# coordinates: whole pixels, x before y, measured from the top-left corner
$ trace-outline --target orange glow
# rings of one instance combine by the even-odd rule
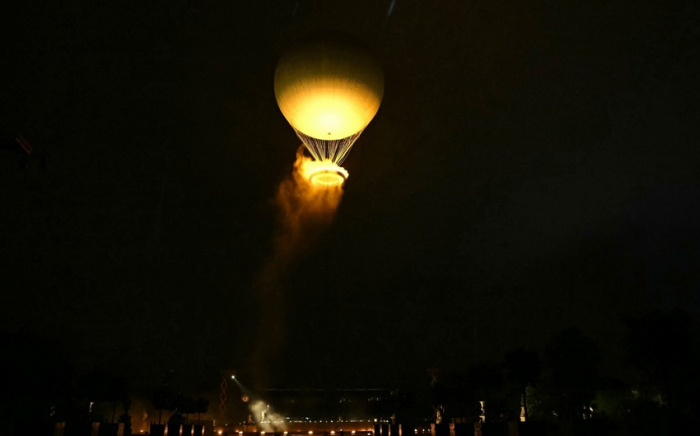
[[[332,140],[344,138],[361,131],[367,126],[379,109],[384,91],[384,76],[381,68],[362,43],[351,39],[328,36],[306,41],[291,48],[280,60],[275,71],[274,86],[276,98],[281,111],[291,125],[308,136],[319,139]]]
[[[344,184],[345,180],[349,177],[349,173],[345,169],[330,161],[318,161],[307,159],[301,164],[301,172],[304,178],[316,186],[329,187],[340,186]]]
[[[346,86],[346,82],[333,83],[323,82],[316,84],[316,88],[311,92],[302,93],[293,88],[295,92],[280,92],[278,97],[283,114],[289,121],[291,125],[309,136],[319,139],[331,140],[344,138],[360,131],[367,126],[378,110],[381,101],[371,90],[358,86],[349,90]]]

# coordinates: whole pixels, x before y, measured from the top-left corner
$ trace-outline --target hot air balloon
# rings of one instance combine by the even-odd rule
[[[275,72],[274,91],[279,108],[315,161],[309,179],[312,183],[324,185],[342,185],[349,174],[341,166],[353,145],[378,111],[384,92],[384,77],[381,67],[362,43],[347,35],[333,34],[324,34],[308,38],[295,45],[284,54],[279,61]]]

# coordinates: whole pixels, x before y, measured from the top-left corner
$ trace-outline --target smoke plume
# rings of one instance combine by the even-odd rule
[[[314,244],[320,235],[332,222],[343,194],[342,187],[320,187],[310,183],[306,175],[306,168],[312,160],[304,155],[302,146],[298,149],[293,173],[279,184],[275,199],[278,215],[278,220],[276,234],[271,255],[261,269],[256,282],[256,289],[259,305],[257,339],[251,361],[256,390],[268,387],[270,363],[282,349],[285,332],[286,300],[283,292],[285,280],[293,267]]]

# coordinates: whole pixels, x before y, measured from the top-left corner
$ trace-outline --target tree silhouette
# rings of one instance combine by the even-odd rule
[[[185,415],[185,423],[189,424],[189,413],[197,413],[197,404],[195,399],[190,397],[183,397],[179,407],[180,412]]]
[[[172,402],[173,393],[169,389],[165,388],[159,388],[152,394],[151,401],[154,407],[159,410],[159,417],[158,424],[160,425],[162,422],[162,409],[169,409],[170,405]]]
[[[124,403],[128,401],[129,388],[126,380],[120,377],[109,374],[100,368],[95,368],[91,371],[78,379],[78,383],[83,396],[89,402],[98,402],[109,403],[112,408],[111,424],[115,422],[116,410],[118,403]]]
[[[439,382],[435,384],[436,396],[432,402],[434,410],[440,405],[444,406],[444,418],[464,418],[476,420],[481,414],[481,407],[479,401],[486,401],[488,409],[494,412],[494,416],[500,416],[503,412],[503,380],[500,365],[494,363],[484,362],[477,365],[471,366],[464,371],[456,372],[444,372]]]
[[[539,381],[542,371],[542,361],[536,352],[527,350],[522,348],[517,348],[507,353],[504,358],[503,367],[505,380],[509,383],[515,386],[519,396],[518,400],[522,400],[523,407],[525,408],[525,416],[528,416],[527,409],[527,386],[533,386]]]
[[[209,400],[205,398],[198,398],[196,401],[196,412],[198,416],[197,418],[198,420],[198,425],[200,422],[200,414],[205,413],[207,413],[208,408],[209,404]]]
[[[653,311],[643,316],[631,319],[627,323],[630,332],[627,337],[628,359],[642,373],[638,388],[646,399],[660,396],[660,403],[674,410],[689,412],[699,412],[696,388],[700,382],[697,369],[700,365],[700,356],[697,335],[692,317],[686,312],[679,309],[668,311]]]
[[[119,418],[119,423],[124,423],[124,436],[131,436],[132,432],[131,423],[131,417],[128,412],[131,405],[131,401],[128,397],[123,403],[124,412]]]
[[[0,386],[0,434],[48,434],[46,429],[53,429],[53,422],[59,414],[62,418],[72,410],[69,406],[74,395],[72,384],[73,376],[73,369],[62,357],[60,349],[50,342],[39,338],[26,331],[15,332],[1,331],[0,336],[0,360],[2,364],[4,379]]]
[[[589,406],[594,398],[598,381],[598,375],[597,366],[600,360],[600,348],[590,339],[586,337],[576,328],[571,328],[563,331],[553,337],[546,348],[543,371],[540,384],[532,391],[536,398],[540,413],[553,414],[561,421],[570,423],[576,420],[582,419],[584,406]]]

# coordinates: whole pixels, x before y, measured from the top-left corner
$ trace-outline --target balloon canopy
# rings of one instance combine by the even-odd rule
[[[384,77],[381,67],[362,43],[346,35],[324,34],[307,39],[295,45],[282,56],[276,68],[274,83],[275,94],[280,110],[316,159],[327,159],[340,164],[354,142],[378,111],[384,91]]]

